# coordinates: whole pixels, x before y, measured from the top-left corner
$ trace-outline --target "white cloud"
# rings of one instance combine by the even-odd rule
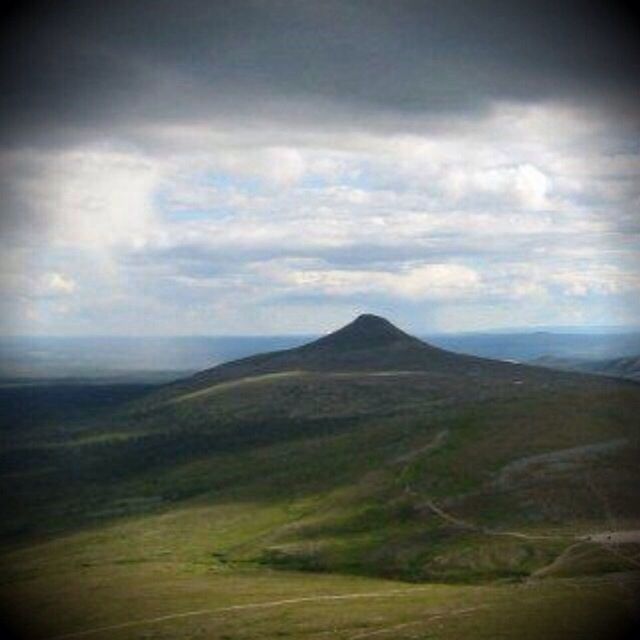
[[[61,273],[54,272],[44,275],[43,281],[44,290],[54,294],[69,295],[75,292],[77,285],[75,280]]]
[[[75,294],[80,293],[77,281],[68,275],[60,272],[47,272],[35,275],[22,272],[4,273],[0,279],[0,292],[4,300],[10,300],[32,310],[32,302],[40,300],[59,300],[68,299]]]
[[[550,280],[553,284],[559,286],[565,295],[583,297],[593,294],[609,296],[629,292],[640,292],[640,275],[636,272],[626,272],[614,265],[597,265],[578,270],[565,271],[551,275]]]
[[[45,241],[50,245],[76,247],[92,250],[113,246],[141,247],[146,243],[154,225],[153,196],[161,178],[161,162],[130,151],[120,151],[104,148],[74,149],[57,152],[27,152],[13,159],[13,171],[18,174],[26,165],[31,170],[22,177],[16,176],[16,188],[20,189],[21,203],[32,211],[32,217],[37,225],[32,232],[44,234]]]
[[[618,140],[596,118],[555,105],[524,107],[505,105],[471,122],[453,121],[412,133],[269,129],[260,130],[187,123],[143,136],[139,146],[96,146],[58,151],[24,152],[13,169],[21,206],[46,218],[21,249],[34,257],[24,262],[25,282],[11,291],[30,289],[73,298],[94,309],[107,300],[114,305],[165,309],[168,318],[182,317],[188,297],[193,322],[205,322],[214,296],[217,306],[285,303],[307,293],[337,299],[344,309],[352,295],[406,306],[432,300],[448,307],[448,317],[457,317],[454,304],[491,304],[508,318],[530,302],[554,314],[562,297],[617,296],[636,289],[631,267],[622,267],[640,259],[638,245],[626,239],[623,254],[620,229],[629,224],[639,196],[631,181],[640,163],[640,153],[609,153]]]
[[[407,265],[395,272],[378,270],[343,270],[327,268],[321,268],[313,261],[277,261],[257,266],[261,273],[278,284],[286,286],[291,292],[304,293],[323,293],[335,296],[351,296],[357,294],[379,294],[392,297],[398,296],[414,300],[463,298],[478,292],[481,284],[479,275],[473,270],[463,265],[453,264],[429,264]]]

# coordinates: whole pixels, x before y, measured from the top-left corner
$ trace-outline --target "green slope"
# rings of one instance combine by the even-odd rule
[[[30,597],[28,585],[40,561],[51,567],[50,586],[55,584],[54,574],[71,566],[104,572],[110,567],[119,575],[127,565],[170,566],[169,571],[238,575],[244,572],[297,571],[355,579],[466,585],[516,583],[529,578],[614,576],[637,569],[638,542],[633,536],[619,545],[585,539],[593,533],[640,530],[639,424],[640,389],[632,383],[458,356],[432,348],[376,319],[367,318],[304,348],[225,365],[121,403],[98,415],[89,409],[65,421],[56,415],[17,433],[7,428],[0,451],[5,577],[9,584],[22,585],[27,601],[46,587],[47,577],[40,574]],[[141,581],[146,569],[131,569]]]

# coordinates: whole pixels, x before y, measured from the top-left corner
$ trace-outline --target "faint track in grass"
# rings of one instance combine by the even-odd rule
[[[452,616],[459,616],[474,612],[479,610],[488,608],[489,605],[478,605],[476,606],[446,611],[439,613],[435,613],[423,619],[411,621],[370,631],[362,632],[350,637],[350,640],[357,640],[383,635],[401,630],[409,627],[423,625]]]
[[[393,461],[393,463],[409,463],[417,457],[421,455],[428,454],[436,450],[443,445],[449,435],[449,429],[444,429],[436,434],[432,440],[424,446],[397,457]]]
[[[430,586],[375,592],[360,592],[340,594],[325,594],[263,602],[232,605],[225,607],[202,609],[163,615],[157,617],[126,621],[125,622],[82,630],[49,637],[45,640],[64,640],[85,637],[123,629],[149,625],[175,620],[201,616],[221,614],[239,611],[267,609],[307,603],[343,601],[372,598],[401,597],[432,590],[434,586]]]
[[[498,536],[513,537],[526,540],[574,540],[577,538],[573,535],[551,534],[531,534],[515,531],[507,531],[497,530],[481,526],[454,516],[435,504],[433,500],[427,499],[422,504],[444,520],[458,527],[472,531],[474,531],[488,535]]]

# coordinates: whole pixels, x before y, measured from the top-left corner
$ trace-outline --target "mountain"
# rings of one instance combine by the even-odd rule
[[[562,392],[599,390],[615,383],[592,376],[454,353],[433,346],[405,333],[383,318],[365,314],[335,332],[299,347],[257,355],[219,365],[162,388],[129,405],[114,419],[134,432],[163,433],[159,441],[158,465],[167,456],[184,449],[190,455],[192,439],[208,450],[227,450],[268,444],[306,437],[319,432],[335,432],[378,416],[404,416],[408,418],[450,410],[459,411],[482,402],[528,398],[534,395]]]
[[[339,370],[383,370],[391,367],[417,369],[443,364],[451,359],[451,353],[427,344],[405,333],[383,318],[365,313],[356,318],[353,322],[330,334],[304,345],[291,349],[254,356],[222,365],[199,374],[195,379],[235,377],[245,372],[258,373],[269,373],[300,368],[316,371]]]
[[[640,430],[640,389],[636,382],[492,360],[449,352],[410,336],[382,318],[365,314],[337,331],[304,345],[236,360],[164,386],[125,388],[117,385],[17,384],[0,387],[0,493],[0,558],[2,603],[35,638],[80,636],[93,629],[122,640],[138,637],[365,637],[382,629],[400,640],[415,637],[416,619],[431,633],[433,615],[446,629],[436,638],[584,638],[575,620],[586,617],[608,632],[605,608],[623,591],[633,593],[640,539]],[[355,602],[354,594],[403,593],[415,582],[424,584],[390,603],[374,598]],[[459,617],[440,620],[441,606],[469,612],[469,626],[461,629]],[[28,420],[18,420],[21,405],[40,406]],[[221,613],[233,610],[233,616],[207,614],[213,601]]]
[[[177,383],[172,388],[181,392],[186,389],[195,390],[219,383],[252,377],[287,373],[291,375],[304,373],[348,373],[354,376],[359,373],[376,373],[392,376],[432,374],[431,384],[436,385],[446,380],[478,379],[488,376],[487,380],[511,384],[515,382],[522,383],[523,376],[532,381],[548,380],[548,374],[542,377],[537,369],[523,365],[502,362],[480,357],[456,353],[434,346],[404,332],[382,317],[364,313],[347,325],[336,331],[309,343],[295,348],[252,356],[220,365],[203,371],[188,379]]]

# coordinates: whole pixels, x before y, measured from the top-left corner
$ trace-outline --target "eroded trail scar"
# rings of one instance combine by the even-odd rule
[[[266,609],[299,604],[317,602],[326,602],[373,598],[398,597],[407,596],[418,592],[427,591],[432,587],[415,587],[417,588],[392,590],[379,592],[372,592],[319,595],[255,603],[240,604],[217,608],[212,608],[188,611],[150,618],[123,622],[116,624],[77,631],[51,637],[46,640],[64,640],[85,637],[111,631],[160,623],[168,621],[207,615],[213,615],[237,611]]]

